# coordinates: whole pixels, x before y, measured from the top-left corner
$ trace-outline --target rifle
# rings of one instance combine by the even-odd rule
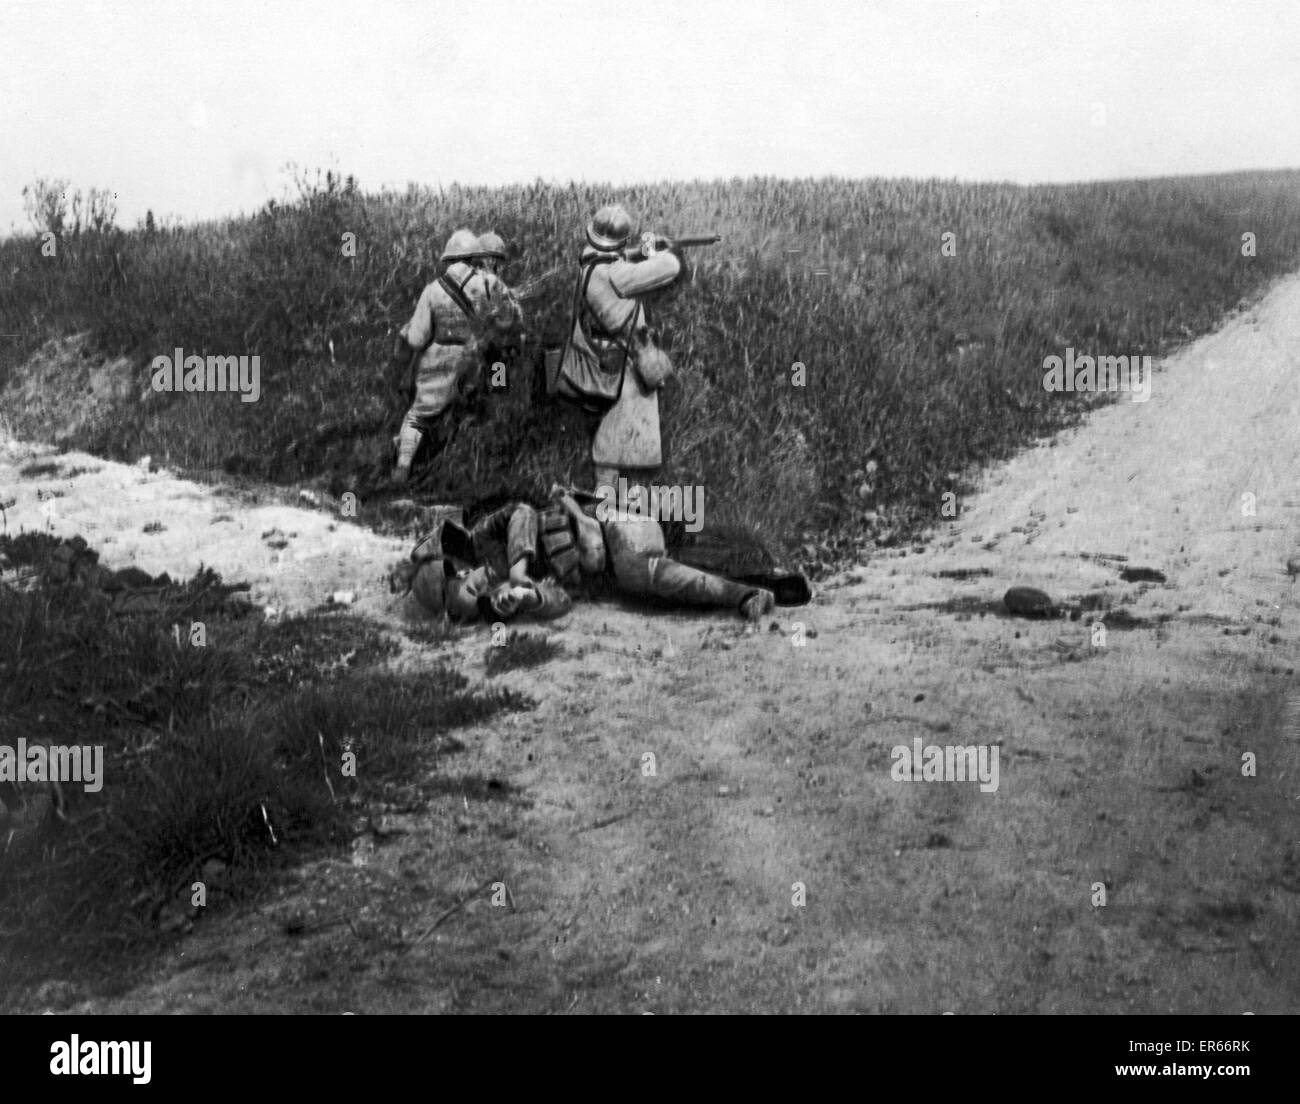
[[[686,236],[673,238],[656,235],[648,231],[641,235],[638,245],[625,254],[629,258],[638,256],[644,259],[666,250],[670,251],[716,244],[722,241],[721,235]]]

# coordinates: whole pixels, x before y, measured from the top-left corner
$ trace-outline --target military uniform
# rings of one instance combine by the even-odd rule
[[[411,350],[422,350],[416,368],[415,397],[403,421],[398,441],[398,474],[405,478],[425,433],[450,434],[450,411],[463,392],[479,385],[484,351],[491,342],[504,340],[522,325],[522,314],[517,300],[501,280],[491,273],[476,271],[466,260],[477,246],[477,238],[470,234],[462,257],[451,252],[456,248],[451,241],[444,256],[450,261],[442,277],[425,287],[411,318],[401,332]]]
[[[643,296],[671,285],[683,271],[680,259],[672,252],[662,252],[640,261],[627,260],[621,251],[630,234],[630,219],[620,206],[599,210],[587,229],[588,243],[580,257],[585,292],[582,307],[589,312],[591,349],[605,362],[629,349],[623,385],[619,400],[605,413],[593,439],[592,454],[596,485],[615,485],[621,469],[656,469],[662,462],[662,452],[657,391],[645,387],[636,369],[636,350],[643,346],[648,324]]]
[[[520,324],[509,324],[505,330],[495,333],[483,351],[481,359],[482,364],[489,367],[499,361],[513,371],[519,366],[524,337],[521,311],[518,316]],[[503,237],[489,230],[478,238],[478,250],[473,259],[476,269],[503,280],[503,270],[507,260],[507,247]],[[506,296],[518,306],[518,298],[513,290],[503,283]]]
[[[580,521],[557,503],[539,511],[524,503],[512,503],[496,510],[479,521],[468,534],[463,563],[473,560],[476,566],[457,574],[452,597],[439,590],[434,614],[446,608],[462,617],[484,612],[481,602],[519,578],[515,567],[523,562],[528,579],[572,587],[604,578],[620,593],[657,599],[671,605],[704,608],[731,608],[749,617],[770,611],[775,601],[768,590],[682,564],[667,555],[663,530],[654,518],[637,515],[613,517],[601,523],[584,516]],[[572,600],[552,589],[542,607],[542,616],[559,616],[568,611]],[[427,570],[445,573],[445,564],[434,560]]]

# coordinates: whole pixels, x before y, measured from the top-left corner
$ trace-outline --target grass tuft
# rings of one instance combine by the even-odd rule
[[[490,645],[486,650],[485,667],[489,678],[511,670],[531,668],[543,664],[563,652],[563,644],[546,636],[512,630],[501,645]]]

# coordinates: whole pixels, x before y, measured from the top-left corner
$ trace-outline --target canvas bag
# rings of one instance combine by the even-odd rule
[[[641,381],[648,390],[655,391],[661,388],[667,380],[675,374],[675,367],[669,355],[658,343],[652,331],[642,331],[632,352],[633,362]]]
[[[559,356],[548,358],[547,387],[548,395],[560,397],[579,404],[589,411],[602,413],[608,410],[618,401],[623,389],[628,353],[626,340],[619,343],[623,349],[617,367],[606,365],[592,348],[583,322],[586,294],[595,267],[594,263],[589,265],[576,287],[570,336]],[[634,311],[631,322],[638,316]]]

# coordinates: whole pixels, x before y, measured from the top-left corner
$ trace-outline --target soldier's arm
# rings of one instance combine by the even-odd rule
[[[682,263],[679,257],[671,252],[662,252],[640,262],[616,261],[609,266],[609,281],[615,292],[621,297],[627,298],[639,296],[669,286],[682,272]]]
[[[530,505],[520,503],[508,518],[506,545],[510,579],[514,584],[525,584],[529,583],[528,568],[538,555],[538,514]]]
[[[431,292],[432,284],[422,292],[411,319],[401,331],[409,348],[407,355],[412,351],[422,351],[430,344],[434,336],[434,319],[432,307]]]

